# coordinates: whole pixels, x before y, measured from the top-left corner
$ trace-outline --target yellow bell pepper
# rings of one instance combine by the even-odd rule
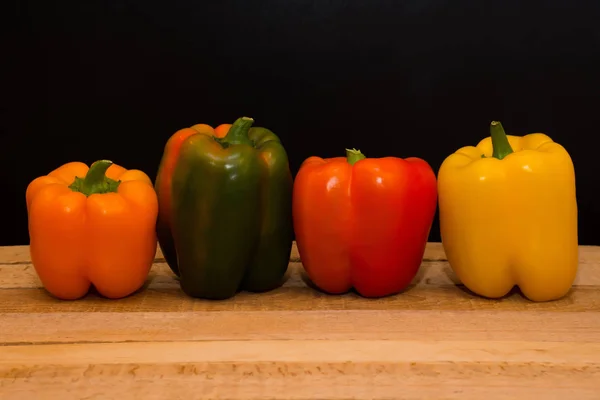
[[[489,298],[499,298],[509,293],[516,284],[525,297],[533,301],[546,301],[559,299],[569,292],[577,273],[578,263],[577,205],[574,166],[565,148],[541,132],[520,136],[506,135],[500,122],[493,121],[490,127],[490,137],[485,138],[476,146],[466,146],[446,158],[438,171],[438,191],[441,238],[449,264],[463,284],[474,293]]]

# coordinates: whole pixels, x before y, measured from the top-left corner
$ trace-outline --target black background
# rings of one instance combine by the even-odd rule
[[[509,133],[545,132],[566,147],[574,160],[577,177],[580,244],[600,244],[600,216],[595,206],[598,181],[598,115],[600,111],[600,1],[472,0],[393,0],[161,1],[113,1],[17,1],[5,16],[2,63],[1,170],[3,174],[0,245],[28,244],[25,190],[29,181],[71,160],[90,162],[107,158],[128,168],[139,168],[154,178],[166,139],[178,129],[198,123],[217,125],[247,114],[279,135],[286,146],[294,176],[306,156],[342,156],[346,147],[358,147],[368,156],[417,156],[426,159],[436,172],[445,156],[488,135],[489,121],[499,118]],[[429,240],[440,241],[437,216]]]

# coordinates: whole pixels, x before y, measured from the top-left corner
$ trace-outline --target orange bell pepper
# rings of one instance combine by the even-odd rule
[[[157,243],[155,228],[158,211],[158,200],[151,181],[147,175],[139,170],[127,170],[109,161],[102,160],[95,163],[89,168],[82,162],[70,162],[45,175],[35,179],[27,186],[26,195],[31,261],[46,290],[56,297],[65,300],[72,300],[85,296],[92,283],[100,294],[109,298],[121,298],[129,295],[141,288],[146,279],[156,253]]]

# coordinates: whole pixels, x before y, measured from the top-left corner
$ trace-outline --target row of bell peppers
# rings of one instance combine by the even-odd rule
[[[545,134],[507,135],[498,121],[491,124],[490,135],[475,146],[465,146],[446,158],[436,175],[428,163],[421,158],[368,158],[357,150],[346,150],[346,157],[324,159],[316,156],[306,159],[293,179],[285,149],[277,136],[267,128],[253,127],[253,119],[244,117],[216,128],[201,123],[178,131],[167,141],[155,183],[142,170],[127,170],[105,159],[88,166],[74,161],[30,182],[26,194],[32,263],[46,290],[60,299],[76,299],[85,295],[92,284],[104,297],[119,298],[130,295],[144,286],[159,243],[168,265],[179,278],[182,290],[189,296],[210,299],[227,299],[241,290],[260,292],[272,290],[282,283],[288,264],[294,233],[305,272],[318,288],[329,293],[343,293],[353,288],[366,298],[397,294],[407,288],[418,272],[438,204],[442,243],[451,268],[466,287],[478,295],[499,299],[517,285],[526,297],[536,302],[562,298],[572,287],[578,264],[577,211],[574,169],[569,153]]]

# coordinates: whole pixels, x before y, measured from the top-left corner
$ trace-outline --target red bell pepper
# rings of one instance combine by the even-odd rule
[[[302,262],[308,276],[318,288],[329,293],[344,293],[353,288],[364,297],[378,297],[395,294],[405,289],[416,275],[420,266],[437,206],[436,174],[425,160],[413,157],[405,159],[390,157],[368,159],[359,150],[347,150],[347,156],[328,159],[310,157],[303,162],[295,179],[293,197],[293,218],[297,245]]]

